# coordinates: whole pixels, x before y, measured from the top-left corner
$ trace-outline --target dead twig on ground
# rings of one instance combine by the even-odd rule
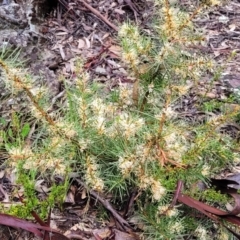
[[[109,51],[107,50],[111,47],[110,45],[106,47],[103,47],[99,53],[95,56],[88,59],[86,63],[84,64],[84,68],[87,69],[88,69],[96,63],[99,62],[100,57],[106,52]]]
[[[138,10],[134,4],[131,0],[124,0],[125,2],[130,8],[133,12],[135,17],[136,22],[138,22],[138,18],[137,17],[139,14]]]
[[[83,0],[79,0],[84,6],[92,12],[98,17],[102,20],[113,29],[116,31],[118,31],[118,27],[112,23],[98,11],[95,9],[90,5]]]
[[[131,232],[131,228],[132,229],[128,222],[118,213],[117,212],[112,206],[109,201],[100,196],[99,193],[96,192],[92,190],[89,190],[89,194],[92,196],[104,206],[113,216],[118,222],[121,225],[122,229],[128,232]],[[78,179],[75,180],[85,188],[88,189],[87,185],[82,181]]]
[[[24,20],[15,19],[10,16],[7,14],[1,9],[0,10],[0,20],[1,18],[5,20],[9,23],[15,25],[17,25],[23,28],[27,26],[27,22],[24,18]]]

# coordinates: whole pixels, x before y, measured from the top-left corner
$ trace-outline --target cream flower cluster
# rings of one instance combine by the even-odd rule
[[[178,209],[177,211],[176,207],[170,208],[170,205],[160,205],[158,208],[158,214],[163,214],[169,217],[177,216],[178,214]]]
[[[76,132],[74,129],[74,126],[73,125],[69,123],[64,121],[65,120],[60,121],[62,120],[58,120],[55,124],[56,124],[57,129],[61,130],[65,135],[67,138],[71,138],[75,137],[77,133]]]
[[[13,147],[9,149],[8,150],[9,157],[10,161],[10,165],[13,167],[15,167],[17,166],[19,162],[28,160],[29,159],[31,160],[33,156],[33,153],[31,149],[27,147],[23,148],[19,147]]]
[[[124,156],[120,156],[118,162],[118,166],[120,169],[123,176],[128,177],[130,173],[134,172],[137,175],[141,175],[141,165],[143,165],[147,163],[147,162],[154,161],[156,158],[156,154],[154,150],[146,145],[142,144],[136,147],[136,151],[135,153],[125,154]]]
[[[127,85],[129,84],[124,84],[120,83],[119,86],[119,100],[120,100],[119,104],[123,105],[125,108],[132,105],[133,104],[132,93],[133,89],[132,91],[132,86]]]
[[[133,117],[129,114],[125,112],[123,112],[121,113],[113,119],[113,121],[106,131],[106,135],[113,138],[117,136],[121,136],[125,138],[127,140],[134,136],[144,125],[144,119],[140,118]]]
[[[124,156],[120,156],[118,161],[118,165],[124,177],[128,177],[130,173],[134,173],[137,177],[139,182],[139,187],[144,190],[149,189],[151,190],[153,199],[157,201],[159,201],[165,194],[166,189],[161,184],[160,180],[156,179],[155,179],[144,172],[144,164],[146,160],[147,162],[147,151],[149,150],[146,150],[145,154],[145,157],[143,153],[141,156],[137,156],[137,154],[131,154]]]
[[[99,192],[102,192],[104,188],[104,184],[103,180],[99,177],[98,166],[98,165],[96,162],[96,158],[93,156],[88,156],[86,160],[86,171],[85,175],[86,183],[92,187],[92,189],[93,189]]]
[[[79,117],[84,124],[87,120],[87,116],[89,113],[89,109],[88,105],[82,97],[79,97],[75,96],[76,101],[78,105],[78,113]]]
[[[102,99],[98,98],[96,98],[89,104],[91,111],[92,109],[93,115],[93,116],[89,118],[93,125],[97,130],[99,134],[107,134],[106,123],[112,119],[116,110],[116,106],[110,103],[109,104],[105,104]]]
[[[136,70],[137,68],[141,63],[143,58],[146,58],[148,54],[152,47],[152,44],[150,40],[142,37],[138,28],[127,23],[124,23],[121,27],[119,31],[119,36],[123,38],[127,38],[125,42],[124,40],[122,44],[123,45],[122,58],[127,65],[128,63],[128,67]]]
[[[207,236],[207,230],[202,226],[198,226],[198,227],[195,231],[195,235],[200,239],[208,239]]]
[[[123,136],[127,139],[131,138],[130,137],[135,135],[144,125],[144,120],[141,118],[135,119],[131,117],[128,113],[122,113],[115,122],[115,123],[113,127],[120,133],[121,132]]]
[[[54,174],[58,174],[62,175],[64,174],[66,169],[66,165],[63,158],[56,158],[51,156],[47,156],[39,154],[33,153],[31,149],[26,147],[25,148],[15,147],[8,150],[9,157],[10,161],[10,165],[15,168],[21,161],[23,164],[23,168],[28,170],[33,169],[38,169],[42,171],[40,172],[45,172],[46,170],[50,170],[54,172]]]
[[[176,134],[176,132],[173,132],[163,137],[166,144],[166,148],[167,152],[169,158],[175,160],[176,162],[180,162],[182,161],[182,157],[186,152],[188,150],[187,146],[188,146],[187,142],[184,136],[182,135]]]

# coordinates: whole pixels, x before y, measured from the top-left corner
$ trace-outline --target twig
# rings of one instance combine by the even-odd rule
[[[25,141],[25,145],[28,146],[30,146],[31,142],[31,138],[35,130],[36,124],[37,121],[35,121],[32,126],[28,135]]]
[[[9,197],[7,193],[5,191],[2,186],[2,184],[0,184],[0,192],[3,194],[4,198],[4,202],[9,202]]]
[[[132,211],[133,205],[135,201],[137,196],[138,196],[138,190],[136,189],[134,189],[132,193],[128,202],[128,205],[124,214],[125,217],[129,216],[131,211]]]
[[[139,14],[138,10],[134,4],[131,0],[124,0],[125,2],[130,8],[133,12],[135,17],[136,22],[138,22],[138,18],[137,17]]]
[[[130,229],[132,229],[128,222],[121,216],[117,212],[112,206],[109,202],[109,201],[104,199],[96,192],[92,190],[89,190],[90,195],[91,195],[103,205],[114,217],[119,223],[124,230],[129,232]],[[84,186],[84,188],[88,189],[87,185],[85,183],[78,179],[76,179],[77,182],[83,186]]]
[[[97,62],[100,60],[98,60],[110,47],[110,45],[106,47],[103,47],[102,49],[96,56],[92,57],[89,59],[88,60],[84,65],[84,68],[87,69],[88,69]]]
[[[59,93],[54,97],[53,98],[51,102],[51,107],[46,111],[49,113],[53,111],[54,109],[54,105],[58,99],[62,98],[64,95],[66,91],[64,90]]]
[[[83,0],[78,0],[82,3],[83,3],[84,6],[91,11],[102,20],[108,25],[116,31],[118,31],[118,27],[112,23],[98,11],[91,6]]]
[[[3,9],[0,9],[0,18],[4,19],[5,20],[11,24],[15,25],[19,25],[21,27],[25,27],[27,26],[27,22],[24,18],[24,20],[19,19],[15,19],[10,16],[3,11]]]

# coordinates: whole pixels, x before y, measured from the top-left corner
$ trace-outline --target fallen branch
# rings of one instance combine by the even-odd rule
[[[135,17],[136,23],[138,21],[137,17],[139,14],[138,10],[134,4],[131,0],[124,0],[125,2],[130,8],[133,12]]]
[[[25,27],[27,26],[27,22],[24,18],[24,20],[20,19],[15,19],[10,16],[3,11],[3,9],[0,9],[0,19],[4,19],[5,20],[9,23],[15,25],[19,25],[21,27]]]
[[[92,196],[102,204],[113,216],[118,222],[125,231],[130,232],[131,232],[130,229],[132,229],[128,222],[118,213],[117,212],[112,206],[109,202],[109,201],[104,199],[96,192],[92,190],[89,190],[89,194]],[[85,188],[88,189],[87,185],[85,183],[78,179],[75,180]]]
[[[97,16],[102,20],[108,25],[116,31],[118,31],[118,27],[112,23],[98,11],[95,9],[90,5],[83,0],[79,0],[83,5]]]

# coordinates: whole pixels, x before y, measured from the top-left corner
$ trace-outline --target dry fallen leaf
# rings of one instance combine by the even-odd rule
[[[5,174],[5,170],[1,170],[0,173],[0,179],[2,179],[3,178]]]
[[[99,66],[97,68],[96,66],[95,72],[99,74],[104,74],[105,76],[106,72],[106,69]]]
[[[86,45],[86,47],[87,49],[91,47],[91,44],[88,38],[84,37]]]
[[[65,51],[64,53],[63,46],[59,44],[58,47],[60,51],[60,54],[63,60],[66,58]]]
[[[114,9],[114,13],[115,12],[121,15],[125,14],[126,12],[120,9]]]
[[[94,229],[93,232],[94,237],[96,235],[100,237],[102,239],[106,239],[104,238],[110,237],[111,233],[111,230],[108,228],[105,228],[101,229]]]
[[[114,229],[115,235],[115,240],[135,240],[138,239],[134,236],[124,232],[120,231],[116,229]]]
[[[47,187],[43,184],[45,180],[41,179],[42,180],[37,180],[34,187],[36,191],[42,193],[46,193],[50,191],[52,189]]]
[[[79,39],[78,42],[78,48],[81,49],[85,47],[85,41],[83,39]]]
[[[116,45],[112,45],[109,49],[109,51],[113,53],[119,57],[121,56],[121,47]]]

